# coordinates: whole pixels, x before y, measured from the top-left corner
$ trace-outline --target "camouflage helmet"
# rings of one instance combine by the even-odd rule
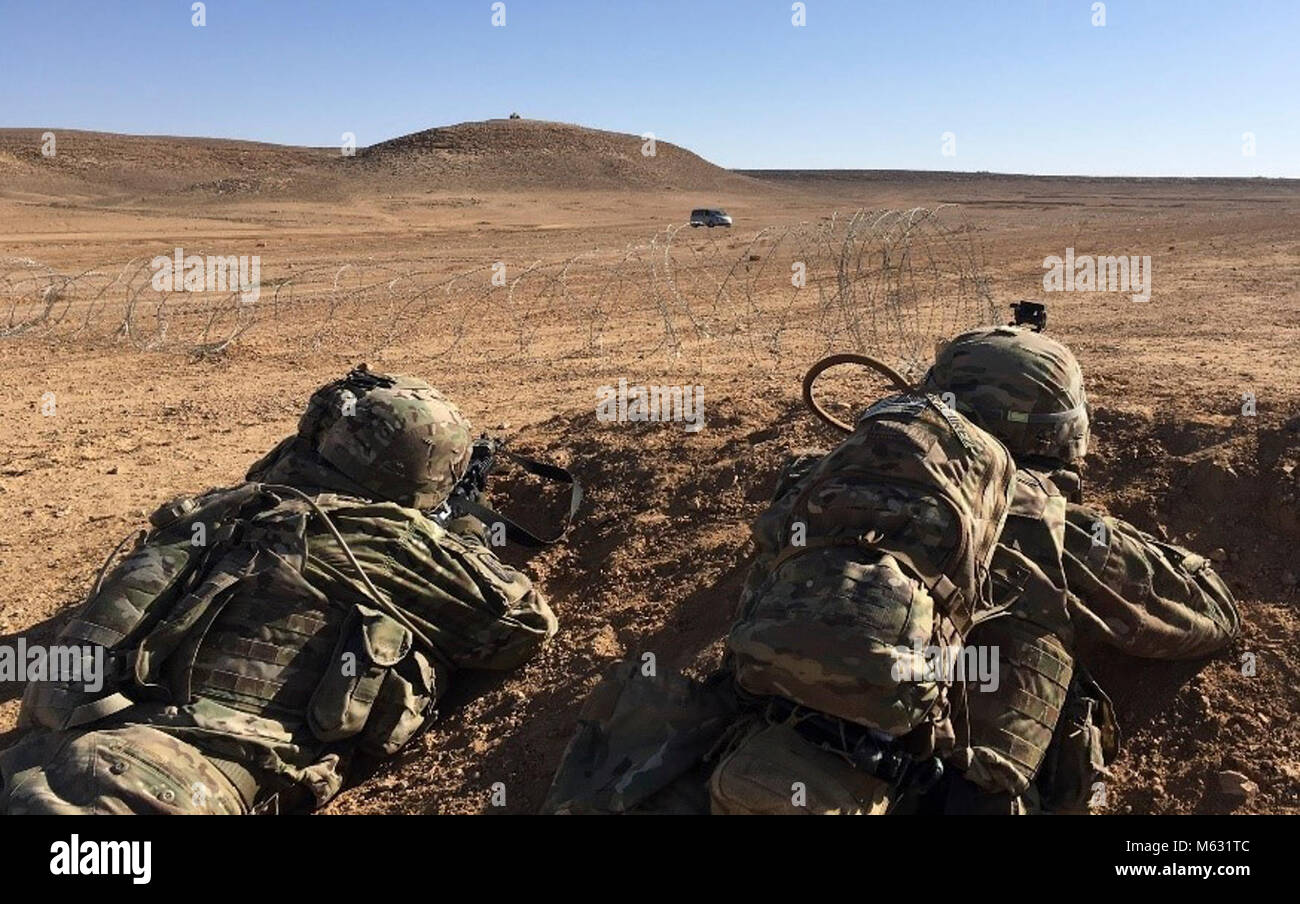
[[[1080,365],[1066,346],[1042,334],[1022,327],[1002,326],[981,328],[965,332],[940,348],[922,384],[927,391],[954,394],[956,407],[970,419],[1003,441],[1015,456],[1040,456],[1070,463],[1086,455],[1089,436],[1089,412]]]
[[[315,391],[299,424],[298,434],[327,462],[357,484],[381,498],[418,509],[434,508],[442,502],[465,472],[472,450],[471,425],[452,402],[423,380],[407,376],[372,373],[362,365],[343,378]]]

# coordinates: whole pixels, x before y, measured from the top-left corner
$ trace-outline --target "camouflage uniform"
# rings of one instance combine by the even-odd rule
[[[966,332],[941,349],[923,384],[930,390],[948,393],[959,409],[1007,444],[1021,465],[1020,483],[1031,488],[1008,523],[994,566],[995,593],[1017,596],[1004,619],[979,627],[966,638],[967,644],[999,647],[1009,682],[991,695],[967,695],[969,734],[954,763],[984,794],[968,798],[964,808],[1013,807],[1017,797],[1050,811],[1086,810],[1087,783],[1065,774],[1064,760],[1082,762],[1090,773],[1101,774],[1118,749],[1118,731],[1106,697],[1089,676],[1079,656],[1102,644],[1145,659],[1184,659],[1205,656],[1225,647],[1240,629],[1234,598],[1207,560],[1083,504],[1076,464],[1086,454],[1089,437],[1089,410],[1079,364],[1065,346],[1039,333],[1015,327],[992,327]],[[1023,562],[1010,562],[1020,553],[1042,571],[1029,577]]]
[[[1105,644],[1136,656],[1168,659],[1201,657],[1224,647],[1239,631],[1233,596],[1205,559],[1082,505],[1074,463],[1085,455],[1090,427],[1081,371],[1069,349],[1038,333],[1003,326],[963,334],[941,350],[923,385],[1007,446],[1020,465],[988,571],[988,594],[997,616],[958,626],[959,639],[942,635],[955,614],[933,604],[888,556],[867,567],[841,547],[802,557],[794,573],[786,561],[788,506],[820,472],[822,455],[802,455],[785,468],[770,508],[754,524],[757,553],[728,644],[731,670],[753,640],[753,606],[772,608],[771,597],[808,601],[806,623],[782,625],[785,634],[824,635],[818,662],[794,656],[804,640],[786,640],[784,673],[756,701],[738,686],[729,727],[687,717],[699,695],[678,687],[679,710],[663,730],[649,723],[609,725],[598,710],[583,710],[578,736],[559,770],[546,807],[559,812],[639,811],[670,792],[678,796],[710,770],[711,811],[815,813],[1086,811],[1092,783],[1118,751],[1118,731],[1109,702],[1077,660],[1092,645]],[[898,683],[889,669],[893,659],[928,635],[931,643],[997,650],[1001,681],[992,691],[978,691],[968,681]],[[950,772],[932,792],[891,775],[879,781],[844,753],[864,740],[911,757],[942,757]],[[654,697],[647,678],[631,672],[613,675],[597,695]],[[667,777],[662,764],[711,742],[709,761]],[[920,531],[943,529],[932,513],[899,500],[894,507]],[[584,766],[592,749],[620,769],[594,773]],[[809,707],[824,726],[813,736],[798,721]],[[653,749],[659,769],[648,769],[632,754]],[[616,802],[592,790],[611,786],[626,791]],[[854,700],[847,706],[824,690],[837,687]],[[793,697],[801,707],[771,705],[783,695]],[[864,617],[873,633],[868,637],[851,623]],[[798,781],[805,799],[791,800],[792,781]],[[832,456],[860,440],[861,427]],[[838,624],[842,637],[823,630],[824,624]]]
[[[392,755],[426,726],[455,669],[511,669],[531,657],[557,630],[555,616],[527,578],[499,561],[478,535],[483,525],[466,518],[446,529],[421,512],[440,504],[465,470],[471,446],[470,426],[452,405],[423,381],[358,371],[315,392],[296,432],[250,469],[246,484],[174,501],[153,514],[150,533],[101,583],[60,633],[60,643],[104,645],[114,670],[105,688],[95,695],[71,685],[31,684],[25,695],[19,722],[35,730],[0,756],[0,811],[12,813],[69,812],[269,812],[317,807],[338,793],[351,758]]]

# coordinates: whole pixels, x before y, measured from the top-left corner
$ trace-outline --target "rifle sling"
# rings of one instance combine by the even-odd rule
[[[503,454],[526,472],[552,482],[569,484],[570,488],[570,499],[567,513],[559,531],[552,537],[542,538],[507,516],[501,514],[481,503],[463,498],[456,501],[455,506],[465,513],[473,516],[487,524],[498,522],[504,524],[508,540],[527,548],[538,549],[555,544],[564,538],[581,504],[583,493],[581,484],[567,469],[533,459],[502,449],[499,454]]]

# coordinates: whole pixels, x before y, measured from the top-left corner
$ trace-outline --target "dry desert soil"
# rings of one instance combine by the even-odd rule
[[[943,206],[960,241],[976,246],[993,305],[1042,296],[1043,258],[1066,253],[1150,255],[1153,291],[1145,304],[1117,291],[1051,295],[1049,330],[1079,354],[1096,420],[1084,485],[1088,499],[1160,536],[1212,555],[1241,602],[1244,635],[1223,654],[1192,664],[1103,659],[1094,671],[1114,697],[1126,735],[1104,812],[1300,812],[1297,580],[1300,560],[1300,181],[1105,179],[912,172],[729,172],[664,141],[647,157],[641,138],[552,123],[496,120],[423,132],[356,151],[56,130],[56,155],[42,156],[43,129],[0,130],[0,547],[0,643],[53,636],[112,548],[167,497],[239,481],[250,463],[292,429],[310,390],[356,364],[422,375],[456,399],[477,425],[569,466],[588,486],[587,501],[568,542],[527,562],[562,621],[556,641],[516,674],[462,676],[434,727],[400,756],[343,792],[330,812],[536,812],[586,693],[614,660],[651,651],[665,667],[704,672],[717,662],[749,554],[748,530],[789,451],[835,441],[799,405],[799,377],[820,353],[854,347],[834,321],[832,250],[814,248],[817,233],[860,210]],[[179,246],[198,254],[260,256],[262,297],[242,307],[141,294],[131,312],[122,274]],[[598,423],[595,389],[628,383],[703,386],[707,425]],[[723,207],[736,218],[733,230],[674,230],[696,206]],[[0,684],[0,746],[11,741],[21,686]],[[807,296],[778,290],[797,255],[813,259]],[[493,500],[536,510],[529,485],[505,475]],[[743,274],[752,292],[715,291],[721,271]],[[31,273],[79,276],[32,296]],[[1222,772],[1243,773],[1253,788],[1224,794]],[[489,806],[492,783],[506,783],[507,807]],[[490,282],[499,263],[507,284]]]

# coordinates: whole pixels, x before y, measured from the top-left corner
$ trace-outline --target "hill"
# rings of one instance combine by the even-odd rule
[[[755,180],[730,172],[679,146],[660,140],[653,141],[653,155],[642,152],[650,146],[639,136],[552,122],[523,119],[495,119],[427,130],[386,141],[358,152],[358,162],[377,174],[413,179],[438,187],[519,190],[627,189],[632,190],[693,190],[714,191],[758,186]]]
[[[43,129],[0,129],[0,193],[10,197],[45,196],[112,203],[129,199],[182,195],[225,196],[272,196],[289,200],[315,200],[325,196],[472,189],[479,192],[560,191],[744,191],[763,187],[760,181],[725,170],[682,148],[664,141],[654,141],[653,155],[642,154],[645,141],[639,136],[544,121],[504,119],[465,123],[426,130],[358,149],[354,156],[344,156],[338,148],[311,148],[222,139],[127,135],[55,129],[55,156],[42,155]]]

